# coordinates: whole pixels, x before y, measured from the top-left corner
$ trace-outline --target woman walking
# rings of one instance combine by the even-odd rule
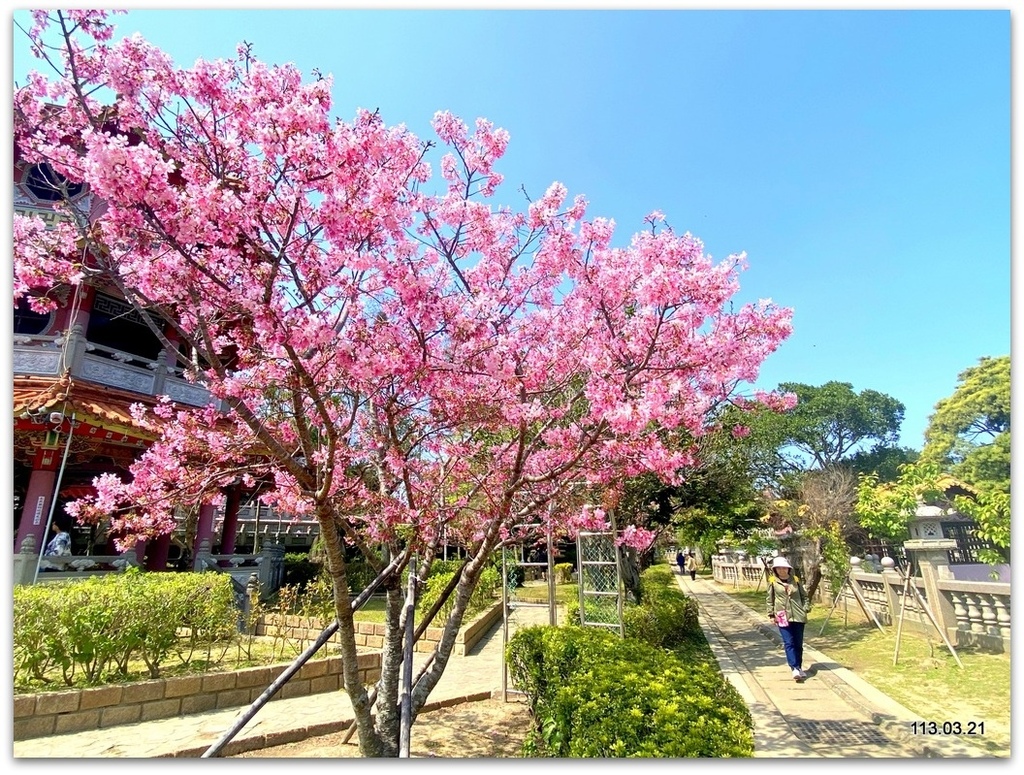
[[[802,667],[804,629],[811,606],[803,586],[786,557],[777,556],[772,560],[772,574],[769,578],[766,599],[768,618],[777,624],[782,640],[788,665],[791,669],[793,679],[800,683],[807,677]]]
[[[685,569],[689,574],[692,581],[695,580],[697,571],[697,561],[693,551],[690,550],[685,560]]]

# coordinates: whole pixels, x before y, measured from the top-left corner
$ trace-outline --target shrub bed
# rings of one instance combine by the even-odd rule
[[[657,567],[642,574],[642,604],[624,610],[625,638],[620,638],[606,630],[571,624],[563,628],[532,627],[519,630],[509,642],[506,657],[512,684],[528,696],[536,727],[527,745],[527,754],[557,757],[750,757],[753,752],[753,721],[742,698],[714,663],[686,658],[691,640],[700,633],[695,602],[676,588],[670,572]],[[579,622],[578,602],[572,610]]]
[[[130,663],[144,663],[150,678],[159,678],[168,660],[187,665],[197,659],[207,664],[217,662],[234,641],[238,622],[230,576],[214,573],[154,574],[131,568],[124,573],[30,586],[16,586],[13,591],[13,636],[14,682],[16,689],[23,690],[56,684],[93,686],[127,677]]]

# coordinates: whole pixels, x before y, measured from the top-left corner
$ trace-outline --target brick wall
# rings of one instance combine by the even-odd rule
[[[158,679],[128,684],[37,694],[14,695],[14,740],[85,731],[224,708],[246,706],[256,700],[283,671],[287,663],[235,671]],[[271,700],[335,691],[341,688],[342,659],[338,655],[310,660],[283,686],[276,692]],[[380,653],[366,653],[358,655],[358,664],[363,684],[375,683],[380,675]]]

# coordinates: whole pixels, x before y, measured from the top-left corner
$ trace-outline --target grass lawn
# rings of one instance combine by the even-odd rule
[[[547,603],[549,599],[549,589],[547,581],[540,580],[526,582],[523,586],[515,589],[510,596],[513,601],[543,603]],[[577,584],[555,584],[555,603],[561,605],[572,599],[578,599],[579,592]]]
[[[1010,653],[994,654],[967,647],[954,647],[965,668],[959,667],[940,636],[933,630],[926,635],[903,630],[896,655],[896,626],[883,626],[885,631],[879,631],[853,602],[846,612],[840,604],[829,618],[830,606],[814,605],[805,633],[806,645],[827,655],[924,719],[930,721],[984,722],[985,737],[972,738],[974,743],[997,754],[1006,755],[1010,745],[1011,665]],[[764,612],[766,590],[717,584],[717,588],[742,602],[760,615]]]
[[[354,620],[358,622],[384,623],[385,619],[385,605],[386,601],[383,596],[376,596],[369,599],[354,615]]]

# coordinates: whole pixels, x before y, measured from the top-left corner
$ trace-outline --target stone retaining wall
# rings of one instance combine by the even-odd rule
[[[14,741],[59,734],[79,732],[230,707],[247,706],[257,699],[290,663],[242,669],[238,671],[166,678],[119,685],[36,694],[14,695]],[[270,700],[335,691],[341,688],[342,661],[340,656],[309,660]],[[380,676],[380,653],[372,650],[383,646],[383,624],[357,623],[357,644],[369,652],[359,654],[358,663],[364,685],[375,683]],[[453,656],[465,656],[502,616],[502,607],[500,601],[461,628],[453,651]],[[313,642],[324,629],[311,627],[307,619],[287,616],[284,626],[286,637]],[[440,638],[441,628],[428,628],[416,645],[417,651],[432,651]],[[257,626],[257,635],[272,637],[281,625],[274,616],[265,616]],[[337,643],[335,635],[327,644]]]
[[[290,663],[248,668],[230,672],[211,673],[48,693],[14,695],[13,739],[18,740],[85,731],[224,708],[247,706],[257,699]],[[342,660],[339,655],[310,660],[283,686],[276,692],[271,700],[335,691],[342,687]],[[375,683],[380,675],[380,653],[365,653],[358,656],[357,660],[363,684]]]

